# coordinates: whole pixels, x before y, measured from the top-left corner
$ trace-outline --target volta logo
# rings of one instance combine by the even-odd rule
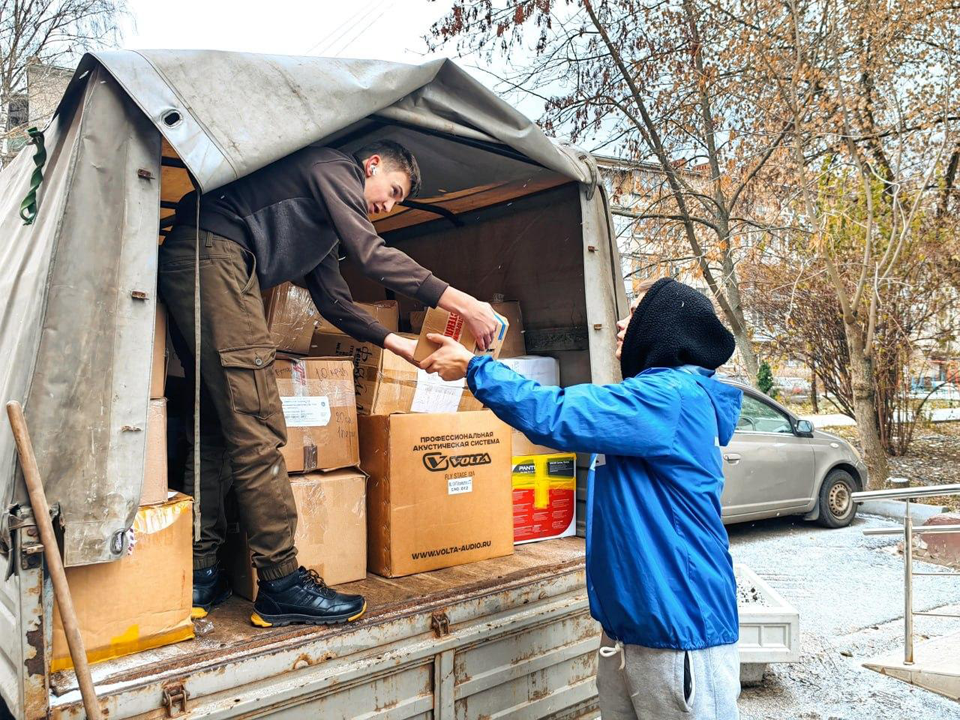
[[[438,452],[423,454],[422,460],[424,467],[428,470],[434,472],[438,472],[446,470],[450,468],[468,467],[489,464],[492,462],[489,453],[477,453],[452,456],[448,456]]]

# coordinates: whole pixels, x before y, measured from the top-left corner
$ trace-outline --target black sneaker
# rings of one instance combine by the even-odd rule
[[[193,571],[193,607],[191,613],[191,619],[198,619],[206,617],[210,610],[226,601],[231,596],[232,592],[225,575],[220,572],[218,565]]]
[[[327,586],[316,571],[300,567],[298,571],[275,581],[260,581],[251,621],[259,627],[283,626],[293,624],[335,624],[357,620],[366,611],[366,602],[362,596],[338,593]]]

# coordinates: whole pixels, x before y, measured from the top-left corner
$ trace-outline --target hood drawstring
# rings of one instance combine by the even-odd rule
[[[599,647],[599,655],[604,658],[611,658],[620,653],[620,661],[619,670],[623,670],[625,667],[625,655],[624,646],[618,639],[613,647],[603,646]]]

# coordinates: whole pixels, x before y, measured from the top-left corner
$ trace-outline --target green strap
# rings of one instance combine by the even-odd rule
[[[35,145],[37,149],[33,158],[36,167],[31,175],[30,189],[22,201],[20,208],[20,216],[26,225],[32,224],[38,213],[36,194],[43,180],[43,167],[47,159],[43,133],[34,126],[27,131],[30,137],[30,142]]]

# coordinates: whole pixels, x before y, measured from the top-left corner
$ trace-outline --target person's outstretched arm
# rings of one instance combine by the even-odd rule
[[[543,386],[520,375],[505,365],[487,357],[475,357],[468,363],[467,376],[469,387],[476,397],[502,420],[526,434],[533,442],[560,449],[631,456],[657,455],[668,451],[673,444],[680,407],[679,395],[672,388],[651,378],[635,378],[619,384],[605,385],[584,384],[567,387]]]

